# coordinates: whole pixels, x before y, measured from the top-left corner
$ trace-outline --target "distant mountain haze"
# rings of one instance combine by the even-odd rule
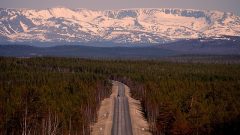
[[[224,36],[240,36],[240,17],[230,12],[211,11],[203,10],[183,9],[161,8],[143,8],[115,10],[104,10],[72,9],[61,7],[51,8],[42,10],[30,9],[12,9],[0,8],[0,42],[3,43],[26,42],[59,42],[64,43],[79,42],[83,43],[100,42],[125,43],[164,43],[176,41],[182,39],[217,38]]]

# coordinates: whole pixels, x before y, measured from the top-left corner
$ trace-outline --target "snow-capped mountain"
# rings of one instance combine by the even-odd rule
[[[160,43],[182,39],[193,39],[205,37],[220,37],[225,35],[230,36],[240,36],[240,17],[232,13],[216,11],[209,11],[186,9],[171,9],[167,8],[151,9],[133,9],[111,10],[100,11],[84,9],[70,9],[62,7],[52,8],[43,10],[27,9],[8,9],[0,8],[0,42],[60,42],[64,43],[71,42],[82,42],[86,43],[91,42],[103,42],[126,43]]]

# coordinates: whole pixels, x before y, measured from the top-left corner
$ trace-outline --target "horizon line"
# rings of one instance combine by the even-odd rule
[[[87,8],[81,7],[75,8],[64,6],[54,6],[54,7],[38,8],[24,7],[22,8],[18,7],[14,7],[16,8],[12,7],[7,8],[5,7],[0,7],[1,10],[1,8],[4,9],[23,9],[32,10],[30,9],[39,10],[46,10],[56,8],[63,8],[75,10],[78,9],[90,10],[95,11],[101,11],[118,10],[126,10],[143,9],[177,9],[188,10],[205,11],[216,11],[228,13],[232,13],[238,15],[240,15],[236,12],[232,11],[227,11],[216,9],[204,9],[194,8],[196,9],[192,8],[187,8],[171,7],[139,7],[123,8],[114,8],[110,9],[112,8],[106,9]]]

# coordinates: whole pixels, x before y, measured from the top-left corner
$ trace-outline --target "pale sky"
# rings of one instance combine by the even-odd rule
[[[233,12],[239,15],[240,15],[240,0],[0,0],[0,7],[3,8],[33,8],[42,9],[55,7],[60,6],[71,8],[82,8],[102,10],[107,9],[112,9],[133,8],[165,8],[163,7],[170,8],[177,8],[198,9],[217,10],[224,11]]]

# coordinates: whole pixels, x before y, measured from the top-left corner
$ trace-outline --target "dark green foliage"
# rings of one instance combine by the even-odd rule
[[[240,112],[240,64],[210,64],[162,62],[158,61],[149,61],[94,60],[67,58],[32,58],[28,59],[6,58],[0,58],[0,130],[2,134],[10,133],[21,134],[25,130],[35,131],[40,134],[47,134],[57,128],[57,132],[61,134],[75,133],[80,134],[89,134],[89,124],[95,120],[97,107],[102,99],[110,94],[109,79],[119,80],[127,84],[131,89],[132,95],[137,99],[141,100],[144,113],[151,127],[151,131],[155,134],[205,134],[239,134]],[[27,128],[24,130],[24,121],[27,117]],[[50,118],[51,124],[48,123]],[[27,109],[27,116],[25,113]]]
[[[88,68],[82,66],[81,61],[47,58],[25,59],[1,58],[0,61],[0,106],[0,128],[1,134],[23,134],[26,132],[32,134],[65,134],[69,133],[85,134],[89,134],[90,129],[89,128],[90,123],[95,121],[97,108],[101,100],[110,94],[110,83],[102,76],[88,70]],[[82,68],[82,71],[77,71],[78,67],[75,65],[76,71],[72,68],[76,62],[78,62],[78,66]]]
[[[120,79],[129,85],[135,98],[139,99],[142,101],[148,121],[151,123],[151,129],[154,134],[217,134],[240,134],[240,118],[239,120],[240,112],[240,65],[216,64],[197,64],[158,62],[148,62],[139,62],[137,66],[131,68],[132,74],[128,75],[131,80],[135,81],[134,83],[125,79]],[[127,64],[133,66],[135,64]]]

